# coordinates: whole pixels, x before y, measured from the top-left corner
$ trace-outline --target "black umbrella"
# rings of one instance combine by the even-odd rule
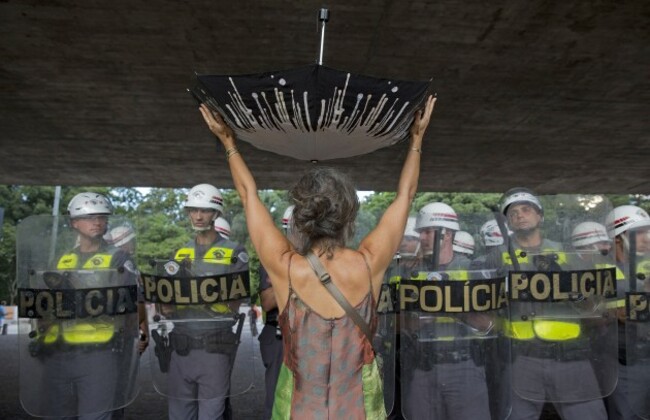
[[[425,99],[431,81],[418,82],[376,78],[328,68],[319,63],[299,68],[245,75],[197,75],[196,84],[190,91],[197,99],[221,114],[239,139],[246,141],[261,149],[303,160],[323,160],[341,158],[364,154],[394,144],[407,137],[414,113]],[[321,18],[323,25],[323,36],[325,19]]]

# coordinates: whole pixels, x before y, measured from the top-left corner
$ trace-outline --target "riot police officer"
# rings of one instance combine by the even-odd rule
[[[133,257],[136,251],[136,236],[134,228],[127,224],[113,228],[104,237],[107,243],[115,247],[120,249]],[[140,354],[144,353],[149,343],[149,338],[148,334],[149,330],[147,314],[143,294],[139,292],[138,309],[138,315],[140,331],[140,340],[138,344],[138,349]],[[138,290],[143,291],[142,286]],[[139,272],[138,279],[139,280]]]
[[[472,260],[472,268],[479,269],[486,267],[486,260],[496,247],[504,243],[503,237],[499,228],[497,221],[494,219],[490,219],[483,224],[480,228],[479,233],[480,242],[483,248],[479,255]]]
[[[239,304],[234,302],[220,302],[207,305],[180,305],[162,310],[163,314],[174,321],[174,328],[168,337],[172,350],[168,373],[169,419],[223,419],[226,411],[227,398],[231,391],[231,373],[239,339],[232,331],[237,322]],[[193,276],[205,276],[248,271],[248,255],[244,247],[221,236],[214,228],[214,221],[223,213],[223,198],[218,189],[210,184],[199,184],[189,190],[184,207],[196,236],[173,254],[173,260],[178,263],[183,271]],[[171,271],[180,269],[176,265]],[[166,264],[166,270],[173,266]]]
[[[394,285],[391,287],[396,287],[402,278],[410,278],[414,272],[417,277],[417,272],[420,267],[421,263],[420,234],[415,229],[416,217],[409,215],[400,246],[394,257],[393,261],[386,272],[389,284]]]
[[[415,230],[419,233],[420,239],[420,249],[423,256],[423,262],[425,267],[431,270],[439,269],[442,267],[448,269],[468,269],[470,261],[465,255],[454,254],[453,245],[453,241],[456,233],[460,231],[460,227],[457,214],[452,207],[444,203],[438,202],[434,202],[423,206],[418,213],[416,220]]]
[[[73,232],[74,247],[57,257],[55,269],[40,271],[36,264],[28,272],[34,277],[32,287],[40,287],[41,282],[62,299],[58,308],[45,314],[36,321],[37,328],[30,336],[31,358],[21,366],[21,376],[28,375],[24,380],[29,381],[38,376],[37,370],[41,370],[46,388],[35,402],[20,395],[26,410],[35,415],[64,416],[77,416],[81,419],[111,419],[112,411],[128,404],[137,393],[135,383],[138,365],[136,349],[138,340],[136,268],[129,254],[108,244],[103,238],[106,233],[113,208],[107,197],[93,192],[83,192],[75,196],[68,204],[69,224]],[[53,246],[63,245],[68,232],[64,232],[58,237],[53,237]],[[120,306],[113,306],[108,295],[120,297]],[[42,364],[33,365],[34,358],[41,360]],[[73,289],[75,297],[65,297]],[[33,249],[33,255],[38,255],[38,251]],[[87,296],[79,301],[78,296]],[[25,226],[30,226],[26,219]]]
[[[618,290],[617,317],[619,321],[618,358],[618,382],[615,390],[606,400],[609,420],[633,420],[650,417],[650,408],[648,404],[650,397],[650,361],[648,357],[650,353],[650,342],[647,338],[648,330],[647,322],[630,322],[625,305],[625,294],[633,290],[646,292],[650,291],[647,271],[642,268],[650,255],[650,217],[646,211],[637,206],[623,205],[612,210],[607,218],[607,228],[610,236],[614,237]],[[630,279],[635,274],[636,278]],[[637,273],[631,273],[632,269]]]
[[[497,221],[493,219],[487,221],[481,226],[480,231],[480,236],[484,247],[488,250],[495,246],[502,245],[504,242],[503,237],[499,229]]]
[[[402,306],[401,329],[402,348],[400,358],[403,385],[402,394],[402,411],[408,419],[428,418],[433,419],[490,419],[489,396],[480,354],[480,343],[475,342],[473,333],[485,326],[471,325],[475,322],[484,322],[472,314],[462,314],[456,318],[445,313],[429,314],[417,311],[405,312]],[[454,252],[454,238],[460,229],[458,217],[454,209],[445,203],[436,202],[427,204],[419,210],[416,220],[415,229],[420,235],[420,250],[423,259],[420,271],[410,278],[419,282],[443,281],[451,282],[472,280],[469,270],[470,261],[464,253]],[[407,282],[403,280],[400,289],[404,289]]]
[[[610,239],[605,226],[599,223],[591,221],[587,221],[579,224],[573,229],[571,237],[573,248],[582,251],[594,251],[600,253],[608,253],[612,247],[612,240]]]
[[[473,257],[475,250],[475,242],[473,237],[467,232],[463,231],[459,231],[454,235],[453,246],[453,252],[463,254],[469,258]]]
[[[505,322],[504,329],[512,344],[512,419],[536,419],[541,414],[545,401],[552,402],[563,419],[606,419],[607,415],[601,398],[600,385],[589,360],[593,343],[588,325],[581,323],[577,308],[573,303],[522,302],[513,300],[511,292],[510,308],[510,320]],[[503,195],[499,209],[507,220],[508,228],[513,232],[507,239],[509,247],[501,246],[488,258],[488,265],[518,272],[525,271],[521,278],[530,278],[530,272],[561,272],[576,266],[562,244],[545,238],[542,232],[544,209],[539,198],[527,188],[513,188]],[[526,292],[519,295],[530,297],[531,293]]]
[[[401,243],[398,251],[401,259],[404,259],[409,261],[414,261],[418,258],[420,249],[420,237],[419,232],[415,231],[416,217],[412,216],[409,216]]]

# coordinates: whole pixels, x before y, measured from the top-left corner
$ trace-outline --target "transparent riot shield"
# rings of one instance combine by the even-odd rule
[[[153,347],[151,365],[153,382],[155,390],[170,399],[190,401],[209,400],[222,401],[231,396],[242,394],[251,388],[255,376],[254,349],[254,340],[247,317],[250,309],[250,283],[247,259],[227,255],[237,247],[232,242],[224,240],[213,248],[218,249],[212,258],[180,258],[157,261],[152,261],[151,270],[142,276],[146,301],[154,303],[156,308],[150,328]]]
[[[625,393],[631,409],[638,416],[645,419],[650,419],[650,311],[648,303],[650,302],[650,256],[647,249],[638,249],[637,244],[637,238],[646,242],[650,229],[646,227],[639,230],[629,230],[628,233],[630,258],[625,268],[626,286],[625,300],[626,306],[625,339],[627,379],[619,383]]]
[[[396,292],[400,276],[399,271],[400,259],[396,257],[386,272],[380,293],[377,306],[378,320],[377,329],[373,341],[373,347],[375,351],[379,369],[383,382],[384,400],[387,413],[391,413],[394,405],[395,397],[395,359],[397,348],[396,338],[397,310]]]
[[[513,397],[538,402],[569,403],[598,400],[614,391],[617,379],[617,322],[615,314],[617,285],[614,254],[611,242],[604,228],[606,215],[612,208],[603,196],[583,196],[559,195],[538,197],[543,210],[519,207],[509,210],[507,217],[508,228],[512,231],[497,256],[501,269],[508,274],[509,317],[504,324],[504,334],[511,339],[512,356],[511,373]],[[585,222],[592,227],[584,231]],[[520,414],[513,409],[513,417]]]
[[[509,408],[508,399],[502,397],[500,385],[503,381],[507,349],[500,338],[498,324],[498,312],[505,304],[505,279],[497,277],[495,271],[482,270],[472,271],[459,268],[454,270],[441,270],[434,272],[419,272],[419,279],[401,280],[399,292],[401,338],[400,360],[402,385],[402,413],[406,419],[495,419],[506,418]]]
[[[134,399],[138,391],[136,383],[139,359],[137,350],[138,332],[137,299],[137,271],[128,253],[109,245],[102,236],[112,226],[124,225],[127,221],[103,216],[90,216],[81,221],[90,227],[82,234],[75,223],[64,217],[32,216],[21,222],[17,230],[17,268],[19,317],[29,319],[31,331],[19,335],[20,365],[20,399],[25,411],[34,416],[71,417],[109,412],[127,405]]]

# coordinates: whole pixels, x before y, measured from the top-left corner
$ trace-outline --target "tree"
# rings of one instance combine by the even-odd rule
[[[137,262],[143,269],[152,258],[169,258],[174,250],[180,247],[192,237],[192,231],[183,208],[187,189],[152,188],[145,197],[136,188],[82,187],[63,187],[58,214],[65,214],[68,202],[78,193],[84,191],[93,191],[109,196],[115,207],[115,213],[126,217],[136,228],[138,244]],[[0,186],[0,207],[4,207],[4,220],[0,237],[0,299],[12,301],[15,294],[15,269],[16,226],[27,217],[38,214],[51,215],[54,201],[55,188],[50,186],[10,186]],[[461,225],[468,214],[486,214],[497,209],[501,194],[444,193],[423,192],[416,194],[411,211],[414,215],[424,205],[430,202],[441,201],[450,205],[461,215]],[[246,246],[249,252],[253,292],[257,289],[259,261],[248,236],[245,217],[239,196],[235,190],[224,190],[224,216],[231,224],[233,240]],[[350,244],[354,248],[377,223],[395,196],[395,192],[375,192],[365,198],[361,204],[356,223],[356,233]],[[289,203],[287,191],[273,190],[261,190],[259,196],[270,212],[277,227],[281,226],[281,218]],[[634,204],[650,211],[650,195],[626,195],[608,195],[612,205]],[[610,208],[603,202],[593,211],[608,212]],[[569,228],[564,218],[564,224],[553,227],[564,231]],[[550,209],[548,215],[557,219],[553,214],[556,210]]]

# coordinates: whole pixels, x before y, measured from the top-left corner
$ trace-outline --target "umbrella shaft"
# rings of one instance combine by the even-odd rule
[[[325,29],[326,23],[329,19],[329,11],[325,8],[321,8],[319,12],[319,20],[321,24],[321,28],[320,51],[318,64],[322,66],[323,59],[324,47]]]

